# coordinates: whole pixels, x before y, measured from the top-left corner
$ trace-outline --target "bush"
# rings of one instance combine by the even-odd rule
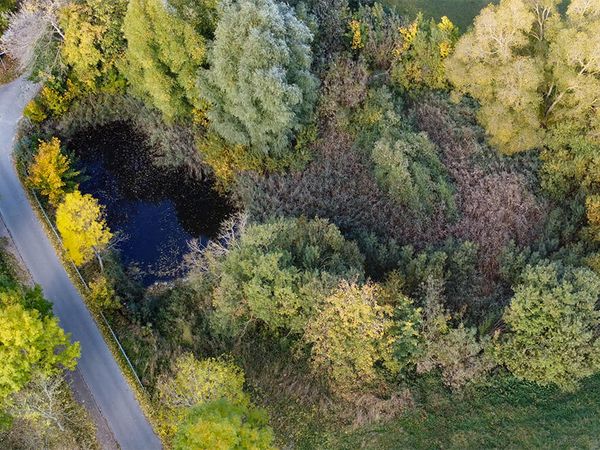
[[[600,312],[595,308],[600,294],[600,277],[590,270],[582,268],[563,267],[555,263],[542,263],[537,266],[529,266],[523,275],[520,283],[514,288],[515,293],[504,315],[506,330],[496,342],[495,355],[498,362],[505,365],[517,377],[544,385],[554,384],[564,390],[571,391],[577,388],[580,380],[600,371],[600,340],[597,333],[600,322]]]
[[[410,132],[406,132],[382,136],[373,147],[371,155],[374,165],[375,177],[380,185],[397,204],[408,207],[424,219],[432,214],[436,209],[446,211],[448,215],[453,215],[456,208],[453,197],[453,189],[447,178],[446,170],[440,161],[436,148],[429,140],[425,134],[418,134]]]
[[[275,448],[273,444],[273,433],[268,424],[267,414],[262,410],[245,406],[233,404],[224,400],[220,400],[193,409],[186,420],[179,429],[174,441],[174,449],[179,450],[213,450],[242,449],[270,450]]]
[[[315,157],[302,172],[294,172],[287,174],[273,174],[264,178],[250,173],[242,176],[236,188],[237,195],[247,211],[254,220],[263,221],[273,216],[301,216],[326,218],[340,228],[347,236],[352,237],[363,232],[370,232],[387,239],[395,239],[399,241],[427,241],[439,230],[432,226],[426,227],[403,208],[396,205],[383,193],[373,178],[370,163],[367,158],[352,148],[352,142],[349,135],[329,132],[316,143]]]
[[[459,389],[469,382],[479,379],[487,373],[493,365],[485,353],[489,343],[489,338],[478,339],[476,328],[467,328],[463,323],[459,323],[457,327],[452,327],[450,323],[451,317],[442,305],[441,284],[430,277],[426,286],[426,298],[423,313],[424,318],[421,332],[423,340],[423,349],[417,364],[417,373],[429,372],[436,369],[440,371],[445,384],[453,389]]]
[[[459,236],[478,244],[480,269],[489,281],[498,276],[500,256],[504,248],[511,240],[520,245],[526,245],[532,242],[537,236],[543,223],[545,214],[542,206],[530,191],[523,177],[514,173],[501,172],[484,176],[473,186],[469,190],[465,189],[462,201],[464,215],[457,225],[456,231]]]
[[[208,272],[217,279],[213,294],[214,318],[218,327],[234,335],[241,333],[251,325],[262,325],[272,332],[301,333],[310,317],[314,314],[319,303],[338,282],[340,278],[351,279],[361,279],[363,272],[363,258],[355,244],[346,241],[335,226],[324,220],[308,220],[302,218],[274,220],[264,224],[248,226],[239,239],[229,243],[229,248],[224,256],[214,258],[208,253]]]
[[[420,12],[416,19],[409,25],[399,29],[403,41],[394,50],[395,59],[392,70],[392,80],[410,93],[420,89],[443,89],[448,87],[444,65],[444,61],[450,54],[458,37],[458,30],[445,15],[438,24],[432,19],[427,23]]]
[[[381,4],[376,3],[372,6],[362,5],[355,13],[352,20],[348,22],[348,36],[352,49],[361,54],[372,68],[379,71],[385,71],[389,70],[393,60],[394,49],[396,49],[401,41],[401,37],[398,31],[402,24],[401,20],[397,15],[390,11],[385,11]]]
[[[248,396],[243,392],[244,378],[244,372],[233,363],[225,360],[208,359],[197,361],[192,354],[186,354],[177,358],[173,364],[169,375],[165,374],[161,375],[157,382],[158,397],[161,403],[169,408],[178,409],[185,409],[201,405],[218,400],[225,399],[234,404],[248,404]]]
[[[119,309],[121,306],[121,301],[117,294],[111,281],[106,276],[100,275],[89,283],[90,290],[89,295],[92,306],[103,310],[110,310]]]

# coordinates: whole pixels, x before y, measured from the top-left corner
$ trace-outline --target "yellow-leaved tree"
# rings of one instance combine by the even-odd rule
[[[47,197],[51,204],[55,206],[61,201],[66,189],[78,172],[71,170],[69,158],[61,152],[59,139],[54,137],[49,141],[39,141],[38,150],[29,169],[28,183],[32,187],[40,191],[43,195]]]
[[[96,199],[88,194],[82,194],[77,190],[65,195],[64,201],[60,204],[56,212],[56,224],[67,252],[76,265],[80,266],[89,261],[95,254],[102,270],[103,268],[100,252],[104,250],[113,236],[106,223],[103,209]]]
[[[332,389],[342,395],[356,392],[378,380],[381,368],[393,373],[398,372],[399,367],[394,357],[394,344],[397,339],[394,335],[393,309],[389,306],[378,304],[378,298],[383,298],[384,294],[379,285],[373,284],[359,285],[343,281],[338,288],[325,300],[320,312],[308,324],[304,337],[311,346],[311,365],[315,371],[326,375]]]
[[[563,15],[558,7],[561,0],[501,0],[498,5],[490,5],[483,9],[475,21],[472,29],[460,38],[453,54],[446,62],[446,72],[457,93],[470,95],[480,103],[479,118],[489,135],[491,143],[507,154],[543,147],[548,131],[559,125],[572,124],[579,133],[597,142],[600,134],[600,113],[597,105],[600,100],[600,9],[598,0],[572,0]]]

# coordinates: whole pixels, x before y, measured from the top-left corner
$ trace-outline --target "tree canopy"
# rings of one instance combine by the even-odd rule
[[[0,357],[4,363],[0,366],[0,403],[4,400],[7,396],[20,390],[36,376],[49,376],[57,374],[65,368],[73,370],[80,352],[78,343],[71,344],[68,336],[60,327],[57,319],[49,315],[43,315],[35,309],[27,307],[22,293],[16,290],[0,290]]]
[[[312,35],[309,29],[294,13],[287,4],[271,0],[230,0],[220,3],[219,18],[214,40],[208,56],[209,68],[201,71],[199,84],[201,96],[210,104],[207,114],[211,129],[221,136],[231,145],[243,145],[260,157],[282,157],[288,152],[291,138],[308,121],[315,100],[317,81],[310,71],[312,58],[310,46]]]
[[[462,36],[447,63],[448,76],[458,92],[469,94],[481,103],[479,118],[489,134],[491,142],[504,152],[509,154],[543,146],[546,130],[559,123],[574,123],[583,134],[593,137],[598,135],[598,112],[596,106],[600,93],[600,74],[599,43],[595,37],[600,33],[600,11],[593,6],[594,2],[575,0],[569,4],[565,16],[561,16],[557,9],[558,0],[502,0],[499,4],[486,7],[475,20],[473,30]]]
[[[597,329],[600,324],[600,312],[595,308],[600,294],[600,277],[588,269],[580,268],[562,267],[555,263],[540,265],[526,269],[521,281],[515,288],[515,294],[503,318],[508,330],[497,344],[497,359],[504,364],[518,377],[545,385],[556,384],[562,389],[573,390],[580,380],[600,370],[600,340],[597,334]]]
[[[205,59],[206,47],[204,38],[196,32],[193,26],[172,12],[162,0],[131,0],[128,5],[123,27],[124,36],[127,41],[126,60],[123,70],[133,93],[161,111],[168,120],[189,116],[194,108],[200,108],[199,92],[197,86],[197,72]]]
[[[112,234],[107,226],[103,215],[103,211],[97,200],[88,194],[82,194],[77,190],[64,196],[64,200],[58,207],[56,213],[56,225],[68,254],[75,264],[79,266],[87,262],[104,249],[112,238]]]

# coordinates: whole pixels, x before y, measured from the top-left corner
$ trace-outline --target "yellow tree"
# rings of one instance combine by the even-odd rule
[[[40,140],[37,153],[31,166],[30,165],[28,180],[30,186],[38,190],[49,199],[50,203],[56,206],[62,198],[69,178],[74,176],[78,173],[70,170],[70,162],[67,156],[61,153],[60,146],[60,140],[55,137],[48,141],[42,141]]]
[[[573,0],[563,16],[557,11],[558,0],[502,0],[499,4],[485,7],[475,21],[474,27],[459,40],[454,53],[448,60],[446,66],[448,76],[458,92],[469,94],[480,102],[479,118],[490,135],[491,142],[504,152],[509,154],[542,146],[548,130],[557,124],[572,123],[596,141],[600,135],[600,117],[597,106],[600,101],[600,41],[597,37],[600,32],[600,9],[597,1]]]
[[[59,206],[56,213],[56,224],[67,252],[77,266],[87,263],[95,254],[102,270],[103,268],[100,252],[105,248],[113,236],[108,228],[104,216],[103,208],[99,205],[98,201],[88,194],[83,195],[77,190],[72,193],[66,194],[64,200]]]
[[[378,304],[378,299],[385,295],[377,284],[368,284],[361,286],[344,281],[325,301],[320,313],[311,320],[306,328],[305,339],[311,346],[311,364],[316,372],[325,373],[333,390],[342,395],[354,392],[378,380],[378,367],[383,367],[392,372],[397,372],[400,366],[394,361],[393,348],[396,341],[394,330],[393,313],[391,306]]]

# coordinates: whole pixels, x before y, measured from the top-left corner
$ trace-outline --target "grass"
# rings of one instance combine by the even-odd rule
[[[472,23],[474,18],[478,15],[479,11],[490,3],[497,3],[497,0],[382,0],[382,3],[395,9],[399,14],[414,17],[421,10],[425,16],[438,20],[444,15],[449,17],[451,21],[459,27],[461,31],[465,31]]]
[[[433,382],[421,386],[418,406],[399,418],[386,424],[367,427],[344,434],[331,435],[323,448],[348,449],[448,449],[541,448],[565,449],[576,448],[600,448],[600,375],[586,381],[577,393],[566,394],[550,388],[542,388],[529,383],[520,382],[509,376],[499,376],[487,385],[468,389],[462,394],[450,394]]]

